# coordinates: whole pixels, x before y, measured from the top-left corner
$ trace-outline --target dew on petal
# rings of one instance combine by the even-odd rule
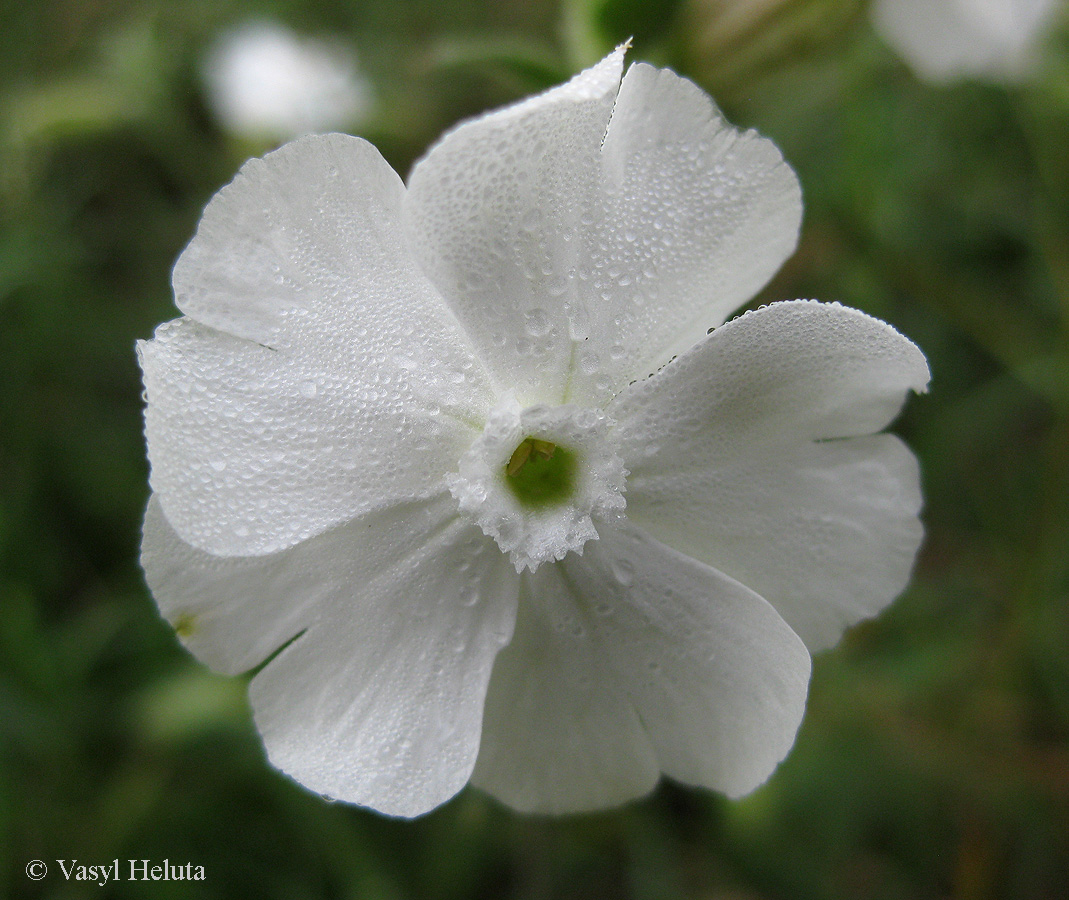
[[[635,574],[633,564],[626,560],[622,559],[612,560],[611,568],[613,576],[622,586],[627,587],[633,583]]]

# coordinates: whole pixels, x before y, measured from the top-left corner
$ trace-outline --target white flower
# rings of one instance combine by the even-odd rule
[[[299,37],[277,24],[261,22],[248,24],[224,35],[212,48],[205,65],[205,78],[212,107],[223,125],[235,134],[257,138],[289,138],[312,132],[330,130],[351,125],[367,111],[370,93],[367,83],[358,71],[355,55],[339,46],[322,41]]]
[[[1018,81],[1027,76],[1036,63],[1037,43],[1060,0],[875,0],[872,10],[874,26],[921,77],[934,83],[972,76],[1004,81]]]
[[[246,672],[283,648],[251,681],[250,701],[271,762],[317,792],[399,815],[422,814],[472,782],[519,809],[559,812],[611,806],[649,791],[661,774],[740,797],[762,783],[790,748],[804,708],[812,651],[834,643],[846,625],[879,612],[905,585],[921,535],[917,462],[898,438],[878,433],[929,376],[921,351],[887,325],[841,306],[804,301],[775,304],[722,324],[793,252],[801,211],[798,182],[771,142],[730,128],[701,90],[670,72],[636,64],[622,77],[623,49],[559,88],[455,128],[415,166],[407,188],[369,143],[342,135],[302,139],[248,165],[211,203],[173,275],[180,317],[139,347],[147,391],[146,427],[154,494],[146,516],[143,562],[159,607],[197,658],[225,673]]]

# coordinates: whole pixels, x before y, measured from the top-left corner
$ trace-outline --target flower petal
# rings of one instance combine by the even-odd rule
[[[847,625],[877,613],[905,587],[923,531],[917,517],[921,504],[918,467],[913,456],[896,437],[872,434],[895,417],[908,390],[924,391],[929,375],[924,357],[915,346],[884,323],[844,307],[802,301],[772,305],[727,323],[655,376],[627,390],[610,411],[620,422],[621,453],[628,468],[628,516],[657,538],[744,583],[770,601],[813,651],[832,645]]]
[[[568,577],[598,621],[592,626],[600,638],[601,647],[632,700],[653,745],[663,773],[683,782],[713,788],[733,797],[744,796],[765,781],[791,747],[804,711],[811,661],[803,643],[765,600],[734,580],[665,546],[631,525],[620,529],[605,529],[600,541],[590,543],[583,557],[570,556],[563,565]]]
[[[171,624],[184,646],[199,660],[216,671],[233,676],[256,667],[308,626],[313,610],[334,593],[349,589],[334,578],[339,540],[338,529],[274,554],[250,557],[217,557],[183,542],[167,520],[157,495],[151,496],[144,519],[141,562],[150,589],[163,617]]]
[[[152,485],[173,527],[186,542],[219,555],[257,555],[277,552],[369,510],[441,491],[444,477],[478,432],[463,418],[456,418],[386,361],[377,368],[349,370],[327,359],[276,351],[184,318],[160,326],[154,339],[139,346],[148,403],[145,415]]]
[[[176,265],[174,281],[178,305],[193,318],[162,325],[154,340],[139,345],[147,392],[146,428],[153,486],[175,531],[187,542],[223,556],[273,553],[368,510],[435,491],[482,424],[493,400],[488,384],[453,316],[406,255],[398,215],[404,185],[368,143],[334,134],[295,142],[261,160],[254,160],[209,204],[195,238]]]
[[[299,635],[254,677],[249,690],[254,716],[272,763],[314,791],[395,815],[416,816],[447,800],[467,782],[479,747],[484,697],[494,657],[511,636],[516,610],[516,578],[507,560],[490,540],[458,515],[448,495],[426,503],[396,507],[365,516],[274,556],[224,560],[181,545],[154,503],[147,518],[144,562],[154,594],[168,619],[189,615],[193,626],[186,645],[208,663],[223,662],[224,671],[238,671],[276,640]]]
[[[573,389],[576,402],[604,399],[604,387],[617,392],[636,376],[644,377],[690,347],[757,292],[793,252],[803,211],[797,178],[773,144],[752,131],[740,132],[725,121],[708,95],[673,72],[639,63],[631,66],[623,80],[602,149],[603,218],[600,232],[590,246],[592,265],[586,289],[591,298],[592,327]]]
[[[363,331],[400,331],[407,325],[422,325],[426,316],[433,331],[453,325],[443,303],[409,257],[400,228],[400,212],[405,189],[401,180],[373,146],[362,139],[340,134],[304,136],[259,159],[248,160],[231,183],[220,190],[206,207],[195,236],[176,262],[173,278],[177,306],[187,315],[211,327],[278,349],[312,345],[321,351],[323,341],[336,353]]]
[[[582,233],[592,227],[597,197],[599,150],[619,86],[624,52],[622,48],[557,89],[463,124],[442,138],[413,169],[405,204],[406,228],[412,252],[466,327],[480,355],[503,389],[512,389],[523,405],[560,401],[573,355],[573,337],[586,336],[586,299],[574,274],[587,256]]]
[[[762,783],[789,750],[803,713],[810,666],[806,648],[770,605],[747,588],[627,527],[602,529],[602,538],[558,564],[544,566],[527,579],[515,640],[497,659],[488,694],[483,743],[472,782],[520,809],[553,812],[581,811],[613,805],[647,792],[655,781],[658,769],[679,780],[741,796]]]
[[[540,97],[462,125],[442,140],[412,171],[405,218],[413,252],[466,327],[498,382],[515,388],[521,402],[603,402],[638,374],[654,370],[721,322],[769,279],[795,247],[801,213],[798,181],[771,142],[729,127],[701,89],[669,71],[634,64],[619,84],[622,49],[567,84]]]
[[[585,624],[587,616],[584,599],[577,596],[559,564],[545,564],[533,575],[524,575],[514,640],[497,656],[487,694],[482,743],[471,782],[519,811],[559,814],[611,807],[648,793],[658,781],[659,767],[649,739],[623,687]]]

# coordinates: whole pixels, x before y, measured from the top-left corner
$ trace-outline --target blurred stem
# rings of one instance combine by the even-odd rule
[[[1034,193],[1035,231],[1039,238],[1037,243],[1047,263],[1059,304],[1062,334],[1069,335],[1069,172],[1065,165],[1065,130],[1069,112],[1050,92],[1037,89],[1025,94],[1022,103],[1015,106],[1020,128],[1031,156],[1038,187]]]
[[[940,725],[919,714],[903,712],[910,704],[899,686],[888,680],[854,673],[850,687],[836,697],[836,709],[821,707],[820,716],[870,722],[890,747],[898,747],[919,771],[926,770],[938,781],[950,780],[966,794],[985,804],[999,804],[1001,794],[1007,797],[1022,789],[1039,796],[1065,801],[1069,799],[1069,753],[1061,746],[1036,746],[1022,735],[1010,733],[1008,728],[993,733],[989,728],[977,728],[974,733],[963,734],[961,728]]]
[[[953,900],[980,900],[993,896],[992,887],[996,883],[997,861],[1000,849],[997,845],[995,834],[989,825],[974,814],[971,820],[967,823],[959,846],[954,875],[954,885],[952,893]]]
[[[1069,560],[1064,543],[1066,511],[1069,507],[1069,418],[1063,417],[1056,425],[1049,436],[1044,451],[1044,490],[1039,501],[1039,514],[1037,518],[1038,550],[1048,569],[1047,576],[1054,592],[1064,591],[1069,584]]]
[[[717,96],[731,95],[743,89],[764,71],[774,66],[782,67],[800,55],[799,50],[814,42],[826,40],[848,25],[859,13],[858,0],[750,0],[743,2],[728,0],[691,0],[686,17],[690,65],[713,89]]]
[[[586,0],[562,0],[561,35],[567,62],[572,72],[578,72],[595,64],[613,49],[604,38],[600,36],[591,11],[591,4]]]

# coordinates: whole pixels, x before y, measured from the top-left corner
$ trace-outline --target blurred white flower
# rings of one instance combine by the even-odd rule
[[[1012,82],[1025,78],[1036,65],[1038,43],[1060,0],[875,0],[872,10],[874,26],[887,42],[895,48],[920,77],[936,83],[967,77],[975,77]]]
[[[249,24],[223,35],[209,52],[204,71],[211,105],[225,128],[235,134],[256,138],[286,139],[313,132],[329,131],[350,126],[366,112],[370,97],[369,85],[359,72],[355,55],[337,44],[301,37],[276,24],[259,22]]]
[[[622,79],[623,49],[561,87],[453,129],[414,168],[407,188],[369,143],[341,135],[302,139],[248,165],[212,201],[173,274],[177,305],[185,313],[139,346],[147,393],[146,428],[154,494],[146,516],[142,563],[160,608],[193,654],[217,670],[239,674],[272,659],[251,679],[250,701],[271,762],[314,791],[402,816],[425,813],[471,781],[519,809],[564,812],[614,805],[649,791],[661,774],[739,797],[762,783],[790,748],[804,708],[812,651],[833,644],[846,625],[877,613],[905,586],[921,535],[918,465],[897,437],[877,433],[895,417],[908,390],[924,390],[929,374],[921,351],[887,325],[848,308],[805,301],[777,303],[722,324],[765,283],[794,248],[802,209],[797,180],[770,141],[731,129],[701,90],[671,72],[636,63]]]

